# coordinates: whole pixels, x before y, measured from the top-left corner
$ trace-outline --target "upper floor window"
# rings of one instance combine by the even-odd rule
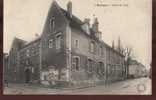
[[[74,42],[75,47],[78,47],[79,45],[79,40],[76,39]]]
[[[79,71],[80,63],[80,58],[78,57],[73,57],[72,65],[74,70]]]
[[[26,65],[29,65],[29,60],[26,60]]]
[[[102,56],[102,46],[99,46],[99,55]]]
[[[93,42],[91,42],[90,46],[90,50],[92,53],[95,52],[95,43]]]
[[[50,39],[49,42],[49,48],[53,48],[53,39]]]
[[[34,73],[34,67],[32,67],[31,71],[32,69],[32,73]]]
[[[55,26],[55,17],[52,17],[50,20],[50,25],[49,28],[50,26],[50,30],[54,30]]]
[[[61,34],[58,34],[56,37],[56,49],[60,49],[61,47]]]
[[[26,56],[29,57],[30,57],[30,50],[28,48],[26,51]]]

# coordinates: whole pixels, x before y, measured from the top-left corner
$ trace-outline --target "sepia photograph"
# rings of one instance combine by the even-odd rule
[[[152,95],[152,0],[4,0],[3,15],[3,90],[3,95]]]

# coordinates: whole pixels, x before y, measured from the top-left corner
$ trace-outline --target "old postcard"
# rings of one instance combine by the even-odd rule
[[[151,95],[152,93],[152,42],[152,0],[4,0],[4,25],[3,40],[4,44],[3,57],[4,64],[3,69],[3,95],[55,95],[59,94],[64,95]]]

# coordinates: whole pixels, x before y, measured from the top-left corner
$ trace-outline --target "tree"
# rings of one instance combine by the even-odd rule
[[[125,68],[126,73],[126,77],[128,77],[129,72],[128,74],[129,70],[130,61],[132,60],[132,48],[130,47],[126,47],[125,49],[123,48],[120,50],[123,52],[121,52],[125,57],[125,64],[126,70]]]

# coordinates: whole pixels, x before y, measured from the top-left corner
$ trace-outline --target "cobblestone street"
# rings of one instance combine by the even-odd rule
[[[151,93],[151,79],[147,78],[139,78],[137,79],[131,79],[114,83],[107,85],[102,85],[94,87],[85,88],[79,89],[55,89],[47,88],[36,86],[27,85],[21,84],[10,84],[9,87],[5,87],[4,90],[4,94],[8,95],[12,94],[14,95],[18,94],[25,95],[34,94],[32,95],[42,94],[47,95],[51,94],[68,95],[150,95]]]

